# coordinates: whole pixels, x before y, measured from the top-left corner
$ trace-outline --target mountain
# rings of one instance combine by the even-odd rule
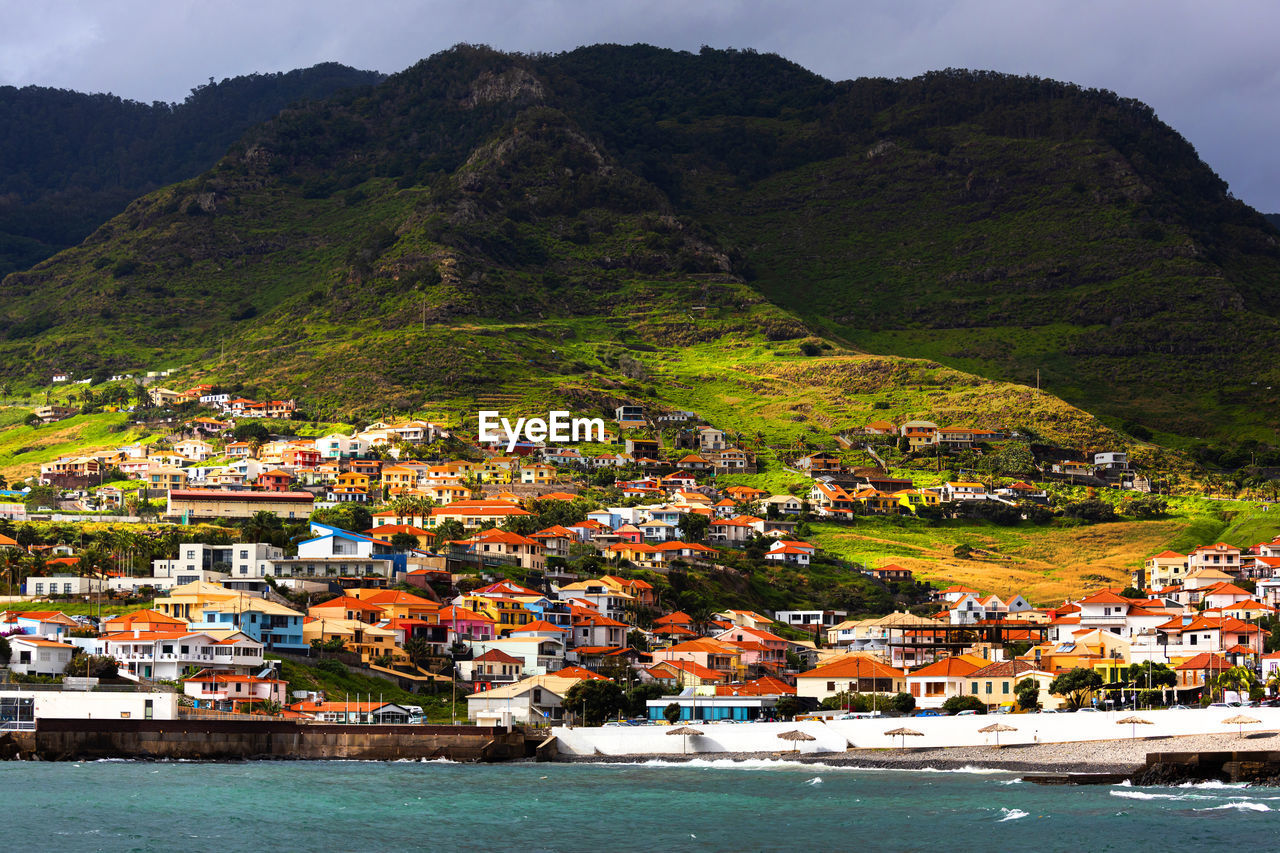
[[[1269,438],[1280,374],[1254,354],[1280,343],[1280,236],[1261,215],[1236,200],[1187,143],[1140,103],[1061,82],[951,70],[908,80],[827,81],[775,55],[705,49],[697,55],[641,46],[603,46],[535,58],[460,45],[377,84],[292,108],[245,133],[211,171],[142,196],[76,247],[4,281],[8,301],[0,307],[0,372],[32,381],[54,367],[85,372],[187,364],[187,373],[290,391],[321,405],[381,402],[399,406],[490,397],[541,402],[558,393],[580,393],[604,406],[612,399],[662,394],[653,377],[751,352],[754,359],[851,350],[910,356],[1000,380],[1037,384],[1108,421],[1165,440]]]
[[[27,267],[81,240],[138,196],[159,187],[193,176],[212,166],[249,127],[278,113],[286,105],[304,99],[322,99],[343,88],[372,85],[383,78],[380,74],[327,63],[299,71],[242,76],[198,86],[181,104],[144,104],[104,94],[88,94],[38,87],[0,87],[0,276]]]

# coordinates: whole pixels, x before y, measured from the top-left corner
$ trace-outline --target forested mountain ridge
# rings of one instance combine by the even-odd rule
[[[197,362],[227,352],[228,369],[271,374],[297,393],[430,399],[477,392],[493,382],[617,382],[617,346],[668,349],[749,336],[782,342],[820,333],[866,351],[921,356],[990,377],[1042,384],[1088,410],[1171,437],[1269,436],[1280,374],[1250,353],[1280,344],[1280,237],[1262,216],[1233,198],[1187,142],[1136,101],[1049,80],[950,70],[908,80],[827,81],[777,56],[706,49],[699,54],[606,45],[550,56],[520,56],[465,45],[437,55],[377,85],[292,109],[248,131],[213,170],[140,199],[78,247],[4,282],[11,301],[0,309],[0,352],[9,375],[35,375],[54,366],[129,368],[161,360]]]
[[[326,62],[315,67],[282,73],[245,75],[197,86],[182,103],[141,103],[106,94],[90,94],[33,86],[0,88],[0,276],[27,267],[79,241],[141,194],[196,174],[212,166],[250,125],[266,120],[294,101],[324,98],[343,88],[375,84],[383,75]]]

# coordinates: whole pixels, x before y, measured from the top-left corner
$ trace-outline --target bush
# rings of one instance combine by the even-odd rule
[[[1117,520],[1117,516],[1113,507],[1104,501],[1094,498],[1068,503],[1065,507],[1063,513],[1065,517],[1091,523],[1113,522]]]
[[[338,676],[343,676],[347,674],[347,669],[342,663],[335,659],[330,658],[326,658],[319,661],[315,664],[315,669],[319,670],[328,674]]]
[[[986,704],[981,701],[977,696],[969,695],[962,695],[949,697],[942,705],[942,709],[950,714],[956,714],[962,711],[968,710],[972,710],[976,711],[980,714],[987,714]]]
[[[953,556],[959,559],[970,559],[972,555],[973,551],[972,547],[965,543],[960,543],[953,550]]]
[[[902,714],[906,714],[915,710],[916,704],[915,698],[909,693],[904,692],[900,692],[893,697],[890,703],[890,707],[895,711]]]
[[[674,724],[680,719],[681,713],[681,707],[678,703],[672,702],[665,707],[663,711],[663,716],[669,723]]]

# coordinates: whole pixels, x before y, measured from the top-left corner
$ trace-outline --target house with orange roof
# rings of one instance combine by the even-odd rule
[[[729,609],[713,614],[716,618],[727,622],[733,626],[740,627],[758,629],[766,631],[776,624],[772,618],[751,610]]]
[[[479,527],[488,522],[498,525],[504,524],[512,518],[531,515],[529,512],[510,502],[487,500],[460,500],[446,506],[433,508],[427,520],[427,528],[435,527],[444,521],[455,520],[459,522],[465,527],[472,528]]]
[[[490,528],[480,531],[467,539],[456,543],[464,545],[467,552],[516,564],[523,568],[541,571],[545,566],[545,548],[539,540],[496,528]]]
[[[1206,608],[1225,608],[1252,599],[1252,594],[1232,583],[1221,582],[1210,587],[1205,588],[1200,591],[1201,601]]]
[[[1177,680],[1176,689],[1180,691],[1199,688],[1203,688],[1212,679],[1226,670],[1231,668],[1232,664],[1223,656],[1209,652],[1201,652],[1178,663],[1173,667]]]
[[[814,513],[820,517],[828,518],[849,519],[855,515],[860,504],[851,494],[842,487],[826,479],[819,479],[814,482],[809,494],[809,501]]]
[[[69,631],[79,627],[79,623],[59,611],[6,611],[0,614],[0,633],[9,633],[17,631],[29,636],[38,636],[46,639],[59,640],[67,635]]]
[[[10,657],[8,667],[12,672],[23,675],[49,676],[50,677],[63,675],[66,667],[70,662],[75,651],[75,647],[69,644],[35,635],[17,635],[9,637]]]
[[[1188,571],[1187,556],[1172,550],[1167,550],[1146,559],[1141,574],[1135,573],[1135,585],[1139,588],[1150,588],[1157,591],[1180,584],[1185,580]]]
[[[211,667],[239,673],[247,673],[262,667],[264,645],[239,631],[203,631],[175,630],[151,631],[132,630],[116,634],[104,635],[93,644],[95,652],[116,658],[121,670],[141,679],[178,681],[187,671]]]
[[[111,634],[137,630],[149,632],[156,631],[171,631],[186,630],[188,626],[187,621],[150,609],[144,609],[107,619],[101,625],[100,630],[101,634]]]
[[[818,549],[809,543],[797,540],[780,540],[775,541],[765,553],[764,558],[770,561],[791,563],[802,565],[808,565]]]
[[[851,653],[826,663],[796,676],[796,695],[821,701],[841,693],[891,693],[906,692],[905,673],[863,653]]]
[[[655,664],[666,661],[693,663],[722,674],[727,678],[739,677],[746,671],[742,662],[743,654],[742,650],[727,643],[708,638],[697,638],[652,651],[652,658]]]
[[[748,667],[755,666],[775,670],[780,670],[786,667],[786,651],[789,645],[787,640],[763,629],[734,626],[714,635],[713,639],[735,646],[742,651],[742,664]]]
[[[459,661],[459,676],[463,681],[471,682],[476,690],[481,691],[488,690],[500,685],[514,683],[522,678],[523,672],[524,660],[497,649],[491,649],[469,661]]]
[[[454,605],[449,605],[442,608],[438,613],[439,624],[448,628],[450,642],[456,642],[492,639],[495,635],[495,621],[486,615],[471,609]]]
[[[677,659],[654,664],[644,670],[644,679],[675,689],[721,684],[729,680],[725,673],[704,666],[693,661]]]
[[[968,694],[968,677],[974,672],[988,665],[991,661],[974,654],[961,654],[943,658],[906,674],[907,691],[915,698],[917,707],[923,709],[941,707],[948,698]]]
[[[643,579],[635,578],[624,578],[612,575],[604,575],[599,579],[601,583],[611,589],[629,596],[640,606],[651,607],[656,604],[655,587]]]
[[[333,620],[348,620],[371,624],[378,622],[383,616],[383,609],[377,605],[349,595],[342,595],[312,606],[307,611],[308,616]]]
[[[214,669],[204,669],[191,676],[182,679],[184,695],[192,698],[194,707],[233,712],[254,703],[273,702],[283,705],[288,701],[287,689],[289,684],[284,680]]]
[[[389,542],[396,534],[405,534],[413,537],[417,540],[419,549],[428,549],[436,538],[436,534],[421,527],[409,524],[381,524],[365,532],[368,536]]]
[[[1187,558],[1189,573],[1198,569],[1215,569],[1236,577],[1240,574],[1242,552],[1240,548],[1221,542],[1210,545],[1197,547],[1189,553]]]

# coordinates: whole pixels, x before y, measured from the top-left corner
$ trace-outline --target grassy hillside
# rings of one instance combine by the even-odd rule
[[[1145,424],[1161,442],[1275,440],[1266,421],[1280,377],[1250,354],[1278,343],[1280,238],[1261,216],[1235,200],[1189,145],[1142,104],[1052,81],[965,72],[931,74],[914,80],[830,82],[776,56],[708,49],[697,56],[643,47],[606,46],[531,58],[464,46],[433,57],[375,87],[286,111],[243,137],[210,172],[143,197],[76,247],[7,280],[0,310],[0,375],[36,383],[55,367],[80,372],[184,366],[181,378],[266,384],[318,408],[473,410],[477,401],[607,405],[621,398],[700,402],[728,418],[741,411],[784,437],[862,416],[855,402],[810,415],[800,384],[859,389],[868,370],[889,378],[877,393],[897,412],[967,412],[955,397],[925,395],[937,368],[884,359],[770,367],[763,363],[809,338],[837,358],[863,351],[908,355],[1004,381],[1041,387],[1114,425]],[[981,416],[1006,418],[1037,406],[1027,392],[994,389]],[[716,379],[720,365],[743,359],[733,378]]]
[[[942,585],[962,584],[984,592],[1024,594],[1034,604],[1049,605],[1091,589],[1129,586],[1132,573],[1146,558],[1167,548],[1185,552],[1198,545],[1226,541],[1244,548],[1280,535],[1280,514],[1263,511],[1255,504],[1174,498],[1168,518],[1145,521],[1128,520],[1094,525],[1039,527],[1027,524],[1007,528],[984,522],[949,521],[935,527],[916,520],[861,519],[852,525],[816,524],[814,543],[840,556],[875,566],[895,563],[914,570],[918,578]],[[978,551],[973,559],[957,559],[953,549],[963,543]]]

